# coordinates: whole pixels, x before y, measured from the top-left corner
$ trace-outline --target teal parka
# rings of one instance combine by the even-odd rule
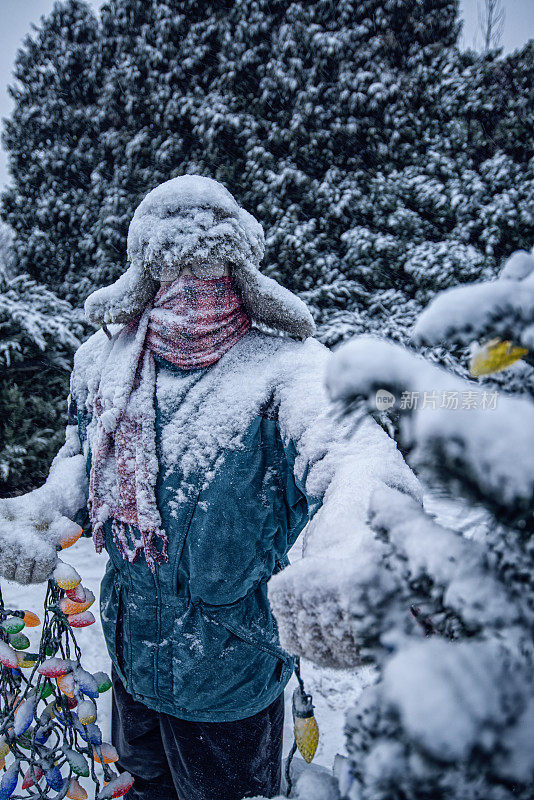
[[[232,721],[254,714],[269,705],[283,690],[292,673],[292,657],[279,646],[276,624],[267,599],[267,580],[289,562],[286,555],[320,501],[306,496],[304,474],[295,474],[296,442],[282,433],[278,415],[280,400],[276,390],[287,385],[289,372],[296,368],[300,350],[323,350],[317,342],[301,343],[252,331],[212,367],[185,372],[163,360],[157,360],[156,399],[156,442],[159,465],[156,495],[163,525],[169,541],[168,562],[158,566],[154,575],[142,556],[131,564],[119,553],[111,534],[111,519],[105,525],[108,562],[100,593],[102,625],[111,660],[129,693],[149,707],[192,721]],[[71,412],[76,410],[79,435],[90,468],[90,420],[86,408],[91,363],[96,364],[103,337],[98,333],[78,351],[71,383]],[[174,447],[181,457],[173,458]]]
[[[276,623],[267,598],[268,578],[288,564],[287,554],[305,525],[320,507],[335,470],[334,451],[347,447],[342,428],[333,421],[323,384],[328,350],[311,338],[304,342],[252,330],[212,367],[185,372],[164,361],[157,360],[156,396],[157,502],[169,543],[168,560],[152,573],[142,555],[132,564],[123,558],[111,536],[111,519],[105,527],[109,560],[101,588],[100,602],[102,625],[111,660],[127,691],[148,707],[191,721],[228,721],[242,719],[264,709],[282,692],[292,673],[292,656],[280,647]],[[88,470],[91,462],[91,420],[87,399],[98,380],[99,351],[105,348],[106,340],[100,331],[77,351],[71,383],[71,401]],[[386,435],[376,426],[376,436]]]

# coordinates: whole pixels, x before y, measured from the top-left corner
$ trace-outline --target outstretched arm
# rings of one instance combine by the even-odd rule
[[[79,511],[86,507],[88,487],[85,458],[82,456],[77,424],[70,418],[66,431],[65,443],[52,462],[47,480],[40,488],[21,496],[0,500],[0,575],[23,584],[41,582],[49,576],[55,565],[57,558],[56,552],[61,538],[75,532],[79,526],[73,521]]]
[[[281,643],[290,652],[302,655],[324,665],[339,667],[353,666],[359,661],[353,600],[376,557],[376,540],[368,525],[369,501],[374,490],[385,485],[401,490],[421,501],[421,489],[418,481],[403,459],[394,442],[373,420],[367,419],[352,433],[348,422],[336,420],[324,386],[325,372],[331,353],[313,340],[309,340],[301,347],[301,355],[283,377],[279,385],[279,422],[284,440],[293,442],[297,449],[295,472],[309,499],[313,516],[306,530],[302,558],[271,579],[269,586],[269,598],[279,624]]]

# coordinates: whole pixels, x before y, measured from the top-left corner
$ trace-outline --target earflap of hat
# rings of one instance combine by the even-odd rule
[[[274,329],[285,332],[304,340],[315,332],[315,324],[311,314],[305,303],[293,293],[272,279],[262,274],[256,269],[241,265],[234,273],[235,282],[241,293],[245,307],[253,320]]]
[[[256,265],[260,263],[263,258],[265,250],[265,238],[264,231],[262,226],[255,217],[243,208],[239,207],[237,217],[238,221],[248,245],[252,259]]]
[[[253,320],[274,329],[285,332],[302,339],[312,335],[316,328],[310,312],[304,302],[289,290],[279,284],[275,280],[264,275],[259,271],[258,266],[264,255],[265,241],[263,227],[251,214],[241,207],[237,216],[249,249],[249,257],[242,259],[233,272],[236,283],[241,293],[246,309]]]
[[[85,315],[88,321],[99,325],[113,323],[125,324],[141,314],[147,303],[153,299],[159,287],[159,283],[153,279],[141,264],[133,264],[127,270],[115,283],[97,290],[88,296],[84,305]]]

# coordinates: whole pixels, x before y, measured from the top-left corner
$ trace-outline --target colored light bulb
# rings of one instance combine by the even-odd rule
[[[94,748],[93,752],[95,761],[99,763],[103,762],[105,764],[115,763],[119,757],[118,753],[114,746],[108,743],[101,743],[100,752],[98,748]]]
[[[471,377],[478,377],[491,374],[502,370],[513,364],[528,353],[528,349],[515,345],[510,341],[503,341],[499,338],[495,338],[482,345],[473,355],[470,360],[469,368]]]
[[[58,543],[61,549],[65,549],[72,546],[81,536],[84,530],[77,524],[72,522],[72,525],[68,526],[60,536],[58,540]]]
[[[81,577],[73,567],[59,560],[58,563],[52,574],[53,578],[59,587],[65,590],[70,590],[75,588],[81,581]]]
[[[103,693],[107,691],[111,688],[112,682],[110,678],[106,673],[102,672],[97,672],[93,674],[96,681],[97,681],[99,693]]]
[[[19,661],[19,667],[25,669],[32,668],[37,663],[39,659],[39,655],[35,653],[22,652],[18,651],[17,654]]]
[[[294,737],[299,751],[306,763],[310,763],[313,759],[317,749],[319,738],[319,729],[313,711],[313,705],[311,700],[311,696],[306,694],[299,686],[294,690],[293,697],[292,707],[294,727]]]
[[[87,792],[79,783],[76,778],[71,778],[69,783],[69,787],[67,791],[66,797],[72,800],[87,800],[88,796]]]
[[[24,623],[26,627],[36,627],[40,625],[40,620],[38,616],[34,613],[30,611],[24,611]]]
[[[76,602],[80,603],[85,602],[86,596],[84,587],[80,583],[70,590],[66,590],[66,596],[70,599]]]
[[[19,761],[17,760],[11,764],[2,777],[0,784],[0,800],[7,800],[13,793],[16,787],[18,781]]]
[[[22,785],[23,790],[27,789],[33,786],[43,777],[44,773],[43,769],[37,765],[33,765],[28,768],[25,774]]]
[[[74,677],[72,673],[68,673],[68,674],[56,677],[56,682],[59,689],[62,692],[70,698],[74,698],[76,690],[76,687]]]
[[[15,736],[19,736],[27,731],[33,721],[35,712],[35,701],[32,699],[28,699],[18,707],[15,715],[14,730]]]
[[[7,643],[0,639],[0,663],[7,667],[14,668],[18,668],[19,662],[16,651],[11,648]]]
[[[89,611],[85,611],[79,614],[69,615],[67,618],[70,625],[75,628],[79,628],[86,627],[95,623],[95,618],[93,614]]]
[[[1,625],[4,631],[8,634],[16,634],[23,630],[25,626],[24,620],[19,617],[10,617],[2,622]]]
[[[97,698],[99,694],[99,689],[97,681],[93,675],[80,667],[77,667],[74,672],[74,676],[78,687],[81,692],[91,698]]]
[[[125,772],[111,780],[97,795],[97,800],[111,800],[114,798],[121,797],[126,794],[133,785],[135,779],[127,772]]]
[[[63,787],[63,777],[58,767],[55,765],[49,769],[45,771],[44,775],[46,781],[51,788],[58,791]]]
[[[37,672],[46,677],[51,677],[55,678],[63,676],[72,671],[72,666],[71,662],[65,659],[57,658],[50,658],[37,668]]]
[[[97,717],[97,711],[95,703],[90,699],[86,699],[79,703],[78,708],[78,717],[82,725],[88,725],[95,722]]]
[[[65,752],[65,756],[70,767],[75,774],[82,777],[88,777],[90,773],[88,763],[82,754],[68,748]]]
[[[17,650],[23,650],[27,649],[30,645],[30,640],[26,635],[22,633],[14,634],[9,636],[9,642],[12,647]]]

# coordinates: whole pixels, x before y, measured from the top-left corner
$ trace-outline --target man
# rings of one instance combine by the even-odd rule
[[[245,796],[274,796],[279,792],[283,717],[283,691],[292,673],[292,656],[281,648],[267,596],[267,581],[288,564],[287,553],[314,514],[329,536],[329,517],[338,518],[341,507],[352,520],[365,515],[369,492],[382,481],[417,492],[416,483],[390,439],[376,426],[366,426],[364,439],[377,453],[375,474],[363,476],[364,492],[358,492],[358,473],[349,481],[335,481],[360,446],[358,435],[348,442],[345,428],[333,420],[322,385],[328,351],[312,338],[313,320],[300,299],[258,271],[264,248],[263,230],[222,185],[206,177],[184,175],[154,188],[136,209],[128,234],[129,269],[115,284],[92,293],[85,304],[88,319],[105,327],[78,350],[74,359],[66,443],[54,461],[46,485],[28,495],[4,503],[0,509],[0,564],[3,574],[23,582],[45,579],[54,564],[57,533],[87,504],[97,551],[105,548],[110,556],[101,590],[101,618],[114,672],[112,737],[120,756],[119,766],[136,776],[132,798],[171,800],[237,800]],[[347,649],[357,652],[349,630]],[[106,326],[119,323],[112,336]]]

